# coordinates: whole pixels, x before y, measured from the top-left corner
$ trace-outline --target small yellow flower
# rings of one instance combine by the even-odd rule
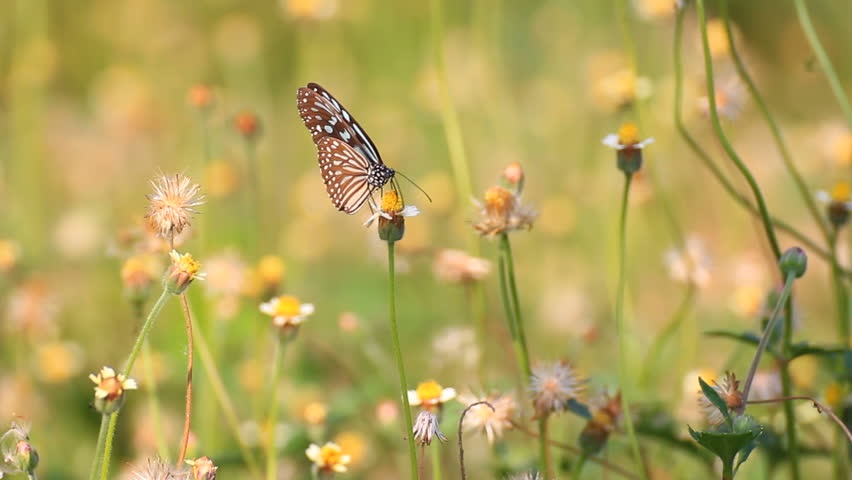
[[[302,416],[305,422],[309,425],[315,425],[315,426],[324,424],[328,415],[328,408],[325,403],[317,401],[311,401],[302,409]]]
[[[419,384],[415,390],[408,390],[407,394],[410,406],[421,406],[425,409],[437,408],[456,397],[456,390],[452,388],[444,388],[434,380],[430,380]]]
[[[267,289],[275,289],[282,281],[286,271],[286,267],[280,256],[274,255],[264,255],[258,262],[257,269],[257,273],[261,281]]]
[[[163,175],[151,182],[155,192],[148,196],[149,203],[148,212],[146,218],[151,226],[156,230],[159,236],[170,239],[179,234],[189,225],[192,215],[198,213],[195,208],[204,203],[204,196],[200,194],[200,188],[198,184],[193,184],[189,178],[181,174],[176,174],[172,176]]]
[[[104,414],[111,414],[118,410],[124,402],[125,394],[126,390],[136,390],[138,386],[135,380],[128,378],[122,374],[118,374],[110,367],[104,366],[99,373],[89,375],[90,380],[95,384],[95,406],[97,410]]]
[[[817,192],[817,199],[826,205],[826,215],[831,223],[835,228],[839,228],[847,223],[850,213],[852,210],[852,189],[849,182],[841,181],[834,184],[830,192],[820,191]]]
[[[206,456],[203,456],[193,460],[185,460],[187,464],[192,466],[191,474],[189,478],[192,480],[216,480],[216,472],[218,468],[210,458]]]
[[[365,437],[361,433],[349,431],[345,431],[335,436],[334,442],[340,446],[342,450],[346,452],[350,457],[351,465],[357,465],[362,463],[369,450],[369,446]]]
[[[537,215],[535,211],[521,202],[519,195],[501,186],[492,186],[484,193],[482,202],[476,202],[480,210],[480,220],[472,225],[481,235],[492,236],[522,229],[530,229]]]
[[[192,255],[188,253],[181,254],[174,250],[169,253],[171,262],[171,266],[166,278],[166,286],[172,294],[180,294],[190,285],[193,280],[204,280],[205,274],[200,272],[201,264],[193,259]]]
[[[304,321],[309,316],[314,313],[314,305],[308,303],[302,304],[297,297],[286,295],[281,295],[261,304],[259,308],[262,313],[273,317],[273,325],[279,329],[285,332],[295,331]]]
[[[311,444],[306,451],[306,457],[314,463],[313,468],[319,472],[328,473],[336,472],[341,473],[348,471],[348,466],[351,462],[351,456],[345,453],[340,446],[332,442],[328,442],[322,447],[316,444]]]
[[[620,127],[618,133],[610,134],[605,137],[602,141],[604,145],[608,146],[617,150],[634,149],[643,149],[647,144],[653,143],[654,139],[650,138],[640,141],[639,136],[638,128],[633,122],[627,122]]]

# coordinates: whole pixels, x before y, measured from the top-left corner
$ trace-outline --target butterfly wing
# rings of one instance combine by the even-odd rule
[[[374,163],[381,164],[383,163],[375,145],[363,129],[349,112],[344,108],[342,104],[320,85],[310,82],[306,87],[299,88],[297,99],[298,111],[304,123],[310,132],[314,143],[318,145],[321,139],[327,137],[335,138],[347,144],[361,153],[365,158]]]
[[[324,136],[317,141],[318,162],[327,192],[335,207],[339,210],[349,214],[355,214],[367,200],[376,187],[372,186],[368,181],[371,166],[370,162],[362,153],[343,141],[332,136]]]

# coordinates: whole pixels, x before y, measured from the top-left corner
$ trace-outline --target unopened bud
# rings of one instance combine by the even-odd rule
[[[378,228],[379,238],[384,241],[391,243],[401,240],[403,238],[405,230],[405,222],[404,217],[397,215],[393,215],[391,219],[381,216],[378,220]]]
[[[780,268],[785,277],[788,275],[793,274],[798,278],[802,277],[806,271],[807,267],[807,256],[803,249],[796,247],[791,247],[782,254],[779,263]]]
[[[11,461],[17,470],[28,473],[34,471],[39,462],[39,456],[37,452],[27,440],[19,440],[15,447],[15,451],[11,459]]]
[[[216,472],[218,468],[209,457],[203,456],[193,460],[186,460],[186,463],[192,466],[191,480],[216,480]]]

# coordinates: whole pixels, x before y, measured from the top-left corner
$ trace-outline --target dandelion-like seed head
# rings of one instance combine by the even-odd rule
[[[452,388],[446,388],[434,380],[429,380],[419,384],[415,390],[408,390],[408,397],[410,406],[421,406],[425,409],[429,410],[439,408],[445,403],[456,397],[456,391]]]
[[[489,404],[482,403],[471,407],[465,416],[463,425],[465,431],[476,431],[485,434],[487,441],[491,445],[498,439],[502,437],[504,430],[512,429],[512,421],[517,408],[516,400],[510,395],[502,394],[493,394],[483,397],[477,397],[471,394],[462,394],[456,400],[467,406],[484,400]]]
[[[744,411],[746,403],[742,393],[739,389],[740,383],[733,372],[727,372],[720,382],[712,381],[712,388],[716,391],[727,406],[730,413],[735,416],[741,415]],[[709,424],[713,426],[717,426],[725,423],[725,418],[721,411],[702,394],[698,399],[700,408],[702,409]]]
[[[542,418],[548,415],[567,409],[571,401],[577,399],[581,393],[585,383],[570,364],[564,361],[558,361],[552,364],[540,365],[534,368],[532,373],[530,387],[536,418]]]
[[[199,212],[195,209],[204,203],[204,197],[200,192],[199,184],[192,183],[189,177],[179,174],[173,175],[162,175],[158,178],[150,182],[155,190],[153,194],[148,195],[149,204],[146,219],[159,236],[170,239],[179,234],[190,224],[191,216]]]
[[[105,366],[96,374],[90,374],[89,378],[95,385],[95,408],[103,414],[108,414],[116,411],[121,408],[125,398],[125,392],[128,390],[134,390],[138,388],[136,381],[116,372],[112,367]]]
[[[306,451],[307,458],[313,462],[315,470],[325,473],[339,473],[346,472],[351,461],[351,456],[343,451],[342,447],[332,442],[328,442],[321,447],[316,444],[311,444]]]
[[[415,441],[418,445],[431,445],[434,438],[438,438],[442,442],[448,441],[439,428],[439,421],[437,415],[431,411],[425,409],[420,411],[415,421],[413,428],[413,433]]]
[[[153,459],[148,459],[145,464],[133,470],[130,478],[133,480],[189,480],[189,472],[179,470],[158,458]]]

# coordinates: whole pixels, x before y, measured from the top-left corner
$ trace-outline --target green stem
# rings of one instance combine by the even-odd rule
[[[419,480],[419,475],[416,450],[414,439],[411,412],[407,391],[407,383],[400,344],[398,328],[396,316],[395,297],[395,259],[394,242],[388,241],[388,272],[389,314],[391,326],[394,352],[397,366],[400,384],[400,391],[403,403],[403,415],[405,420],[406,430],[405,435],[408,441],[411,471],[411,478]]]
[[[552,471],[550,450],[548,436],[548,423],[549,415],[545,414],[538,420],[539,428],[540,470],[544,476],[544,480],[554,480],[555,478]]]
[[[524,354],[524,350],[517,329],[517,324],[511,302],[511,297],[509,292],[508,269],[505,256],[501,248],[498,258],[498,271],[499,277],[500,295],[506,318],[507,324],[511,338],[518,368],[519,379],[518,384],[519,391],[524,391],[530,379],[529,373],[531,370]]]
[[[126,377],[129,377],[135,362],[148,335],[156,319],[172,294],[168,290],[164,289],[160,296],[155,303],[147,316],[129,356],[124,366],[123,373]]]
[[[107,432],[109,421],[109,415],[102,415],[100,428],[96,445],[96,449],[90,471],[89,480],[97,480],[98,466],[102,457],[102,453],[105,446]]]
[[[791,154],[778,124],[769,110],[754,81],[747,70],[745,64],[739,54],[734,41],[734,37],[728,12],[728,0],[724,0],[720,3],[720,8],[725,27],[730,53],[739,76],[743,80],[752,96],[769,128],[786,169],[793,180],[810,214],[819,227],[824,239],[828,241],[830,233],[821,213],[816,204],[815,197],[809,189],[794,163]]]
[[[624,413],[624,420],[635,463],[640,476],[644,480],[648,480],[646,471],[635,432],[631,413],[632,385],[628,378],[627,347],[628,334],[625,330],[623,309],[626,283],[625,265],[626,261],[626,226],[629,192],[632,179],[632,175],[626,173],[622,197],[619,227],[619,266],[615,316],[616,330],[619,341],[619,373],[619,381],[622,391],[622,409]]]
[[[432,456],[432,480],[442,480],[442,465],[440,451],[441,453],[441,446],[440,442],[436,442],[433,448]]]
[[[838,230],[834,229],[831,233],[830,246],[833,259],[832,264],[831,275],[837,306],[837,331],[846,349],[850,348],[849,300],[848,294],[840,268],[837,253]],[[835,438],[835,445],[833,454],[834,474],[835,479],[840,480],[848,478],[848,460],[847,452],[848,446],[846,438],[839,433]]]
[[[270,377],[270,401],[269,410],[266,422],[268,434],[267,443],[267,452],[266,475],[267,480],[275,480],[277,477],[277,447],[275,441],[275,436],[278,408],[278,383],[280,371],[280,365],[283,354],[284,347],[282,339],[276,337],[273,347],[272,369]]]
[[[674,335],[680,328],[682,322],[687,316],[692,306],[695,295],[696,288],[694,284],[690,283],[687,287],[685,296],[665,328],[657,335],[648,351],[639,380],[640,385],[646,385],[649,380],[651,375],[659,365],[663,351]]]
[[[734,201],[754,215],[759,216],[760,212],[750,201],[746,196],[739,192],[727,178],[722,171],[689,133],[683,119],[683,82],[682,49],[683,27],[685,15],[684,9],[678,9],[675,25],[674,54],[675,88],[674,116],[678,132],[693,152],[702,162],[727,193]],[[831,258],[830,252],[790,225],[772,216],[771,221],[774,226],[790,235],[813,253],[830,262]],[[849,276],[851,272],[843,270],[844,275]]]
[[[160,414],[160,406],[156,382],[153,365],[153,357],[149,342],[146,338],[143,348],[143,376],[145,380],[149,408],[155,435],[158,455],[165,461],[168,457],[168,445],[163,431],[163,427]]]
[[[509,290],[511,296],[512,316],[514,320],[515,327],[520,348],[523,373],[528,379],[532,373],[530,363],[524,325],[521,312],[513,259],[510,242],[507,233],[500,234],[500,252],[503,259]]]
[[[108,480],[110,461],[118,415],[118,411],[109,415],[109,422],[107,430],[101,467],[100,480]]]
[[[581,454],[575,461],[572,470],[570,478],[573,480],[580,480],[582,471],[586,461],[587,457],[585,454]]]
[[[822,45],[811,21],[805,0],[794,0],[794,3],[799,21],[814,53],[829,83],[831,89],[837,100],[846,119],[848,128],[852,128],[852,108],[845,94],[841,83],[825,50]]]
[[[764,229],[775,259],[780,259],[781,252],[763,196],[753,176],[731,145],[722,128],[715,100],[715,81],[707,31],[707,24],[704,6],[704,0],[696,0],[696,6],[698,12],[704,58],[704,63],[708,98],[712,100],[708,102],[713,128],[722,146],[748,184],[756,201]]]
[[[237,442],[238,447],[252,478],[263,478],[257,461],[242,436],[240,428],[240,422],[235,409],[216,365],[205,336],[196,321],[193,326],[195,346],[205,374],[205,378],[209,380],[214,396],[222,411],[224,418]]]

